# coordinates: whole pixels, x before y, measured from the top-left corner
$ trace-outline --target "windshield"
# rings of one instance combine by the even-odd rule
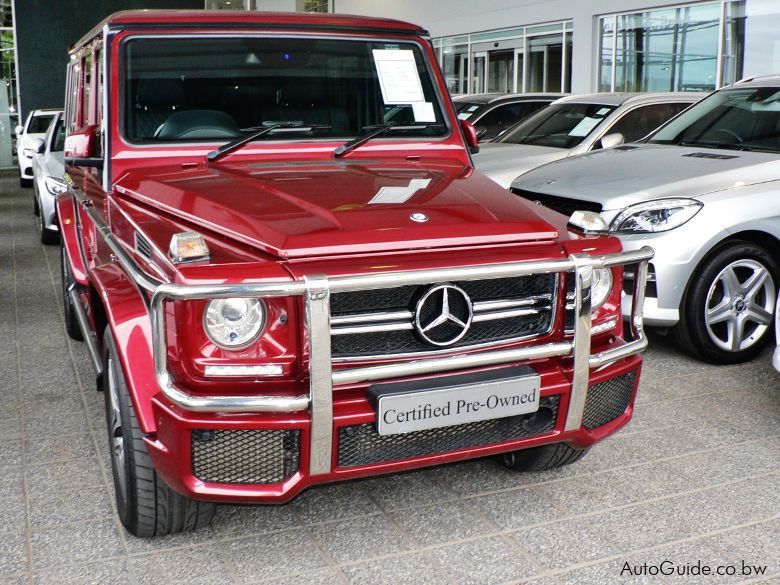
[[[32,134],[42,134],[46,132],[54,116],[51,114],[43,114],[37,115],[31,117],[27,130],[27,133]]]
[[[459,119],[468,120],[478,109],[484,105],[484,104],[460,101],[453,101]]]
[[[364,134],[369,127],[384,123],[432,124],[427,127],[394,132],[392,136],[441,136],[448,132],[435,89],[420,48],[411,42],[400,43],[290,38],[235,38],[134,39],[127,42],[125,53],[125,83],[123,129],[126,138],[136,143],[228,141],[273,125],[301,126],[298,132],[268,132],[262,140],[294,140],[318,138],[347,138]]]
[[[552,105],[539,111],[508,131],[496,141],[501,143],[534,145],[569,149],[578,145],[603,122],[616,107],[611,105],[574,103],[561,103]]]
[[[776,88],[737,88],[716,92],[692,107],[657,132],[648,141],[652,143],[671,144],[702,147],[780,152],[780,89]]]

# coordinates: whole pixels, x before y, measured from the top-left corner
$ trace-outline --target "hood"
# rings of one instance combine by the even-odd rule
[[[565,158],[570,155],[570,150],[557,148],[527,145],[520,145],[500,143],[489,143],[480,146],[480,152],[473,157],[477,169],[498,183],[504,188],[508,188],[514,179],[528,171],[544,164]]]
[[[255,247],[282,259],[399,250],[549,240],[557,237],[558,231],[538,215],[531,205],[503,190],[483,175],[464,165],[448,161],[416,162],[395,160],[382,162],[358,160],[219,164],[186,170],[172,166],[131,171],[115,184],[118,193],[188,222],[195,230],[202,228]]]
[[[514,181],[512,187],[535,192],[599,203],[605,211],[621,209],[636,203],[663,198],[702,196],[715,191],[780,179],[780,156],[776,154],[717,149],[648,144],[638,144],[608,149],[569,158],[532,171]]]

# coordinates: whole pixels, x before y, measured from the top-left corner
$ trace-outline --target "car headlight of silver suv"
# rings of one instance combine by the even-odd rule
[[[44,180],[47,189],[51,194],[55,196],[64,192],[68,190],[68,185],[64,180],[51,176],[47,176]]]
[[[638,233],[649,233],[662,232],[674,229],[684,224],[697,214],[704,205],[695,199],[679,198],[677,199],[664,199],[637,204],[626,208],[614,218],[610,227],[610,231],[623,234]]]

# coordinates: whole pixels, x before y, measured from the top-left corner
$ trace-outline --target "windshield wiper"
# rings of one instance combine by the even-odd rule
[[[439,128],[444,127],[444,124],[430,124],[426,123],[420,124],[413,124],[392,123],[383,125],[367,126],[370,131],[351,140],[335,149],[333,153],[334,158],[338,158],[355,149],[374,138],[388,133],[395,130],[407,130],[418,129]]]
[[[222,145],[215,150],[208,153],[206,158],[208,162],[212,162],[249,143],[263,136],[280,130],[298,132],[306,132],[314,130],[328,129],[332,126],[324,125],[303,125],[299,123],[279,123],[266,126],[246,136],[239,137]]]
[[[739,144],[730,143],[712,142],[690,141],[679,141],[676,146],[709,148],[729,150],[745,150],[745,147]]]

